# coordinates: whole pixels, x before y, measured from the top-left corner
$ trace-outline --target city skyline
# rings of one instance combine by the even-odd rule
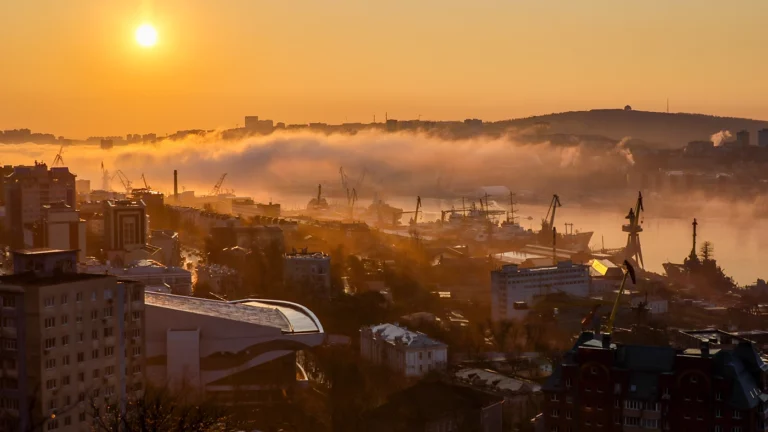
[[[0,129],[27,128],[75,137],[152,132],[160,134],[191,128],[233,128],[245,112],[292,123],[324,122],[335,123],[381,121],[387,112],[391,118],[433,120],[480,118],[490,121],[556,112],[630,105],[640,110],[665,111],[668,97],[671,112],[693,112],[760,119],[768,118],[768,104],[760,98],[768,89],[761,75],[768,63],[760,54],[760,23],[768,14],[768,4],[754,0],[739,10],[713,1],[619,5],[602,2],[589,10],[562,0],[551,6],[490,1],[468,4],[456,2],[375,5],[351,2],[293,5],[239,1],[221,5],[204,2],[132,2],[104,4],[90,1],[73,4],[45,1],[44,6],[9,2],[0,6],[0,36],[15,42],[4,51],[9,65],[0,84]],[[156,46],[139,46],[133,38],[137,27],[148,22],[158,31]],[[739,32],[729,31],[727,26],[738,26]]]

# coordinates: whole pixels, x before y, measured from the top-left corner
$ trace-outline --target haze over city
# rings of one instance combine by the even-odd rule
[[[675,431],[754,432],[768,430],[768,157],[767,2],[762,0],[645,2],[507,1],[274,2],[250,0],[0,1],[0,431],[35,432],[358,432],[444,431],[457,432]]]

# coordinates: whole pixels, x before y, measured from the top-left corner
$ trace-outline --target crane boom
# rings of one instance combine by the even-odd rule
[[[150,186],[148,184],[144,173],[142,173],[141,178],[143,182],[146,189],[150,189]]]
[[[619,290],[614,303],[612,311],[607,323],[606,328],[608,336],[613,333],[614,323],[618,308],[619,303],[624,291],[628,275],[630,277],[634,285],[636,282],[635,271],[631,264],[626,260],[625,260],[622,266],[622,270],[624,274]]]
[[[116,176],[119,179],[126,191],[126,195],[130,193],[132,189],[132,183],[122,171],[118,169],[112,177],[111,180],[113,180]]]
[[[209,195],[213,196],[217,196],[221,192],[221,188],[224,181],[228,173],[223,173],[216,184],[214,186],[210,194]]]
[[[554,194],[546,217],[550,228],[554,228],[556,209],[562,205],[557,194]]]

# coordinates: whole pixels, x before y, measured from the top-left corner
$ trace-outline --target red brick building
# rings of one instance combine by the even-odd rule
[[[580,337],[573,349],[566,353],[562,362],[544,386],[543,421],[545,432],[617,431],[663,430],[693,432],[747,432],[768,430],[766,420],[768,405],[768,396],[765,392],[768,367],[750,341],[743,341],[730,349],[710,349],[708,341],[702,341],[700,349],[676,350],[670,347],[618,345],[612,344],[609,338],[597,339],[593,333],[585,332]]]

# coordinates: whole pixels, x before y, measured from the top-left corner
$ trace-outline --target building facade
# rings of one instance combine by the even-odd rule
[[[145,206],[143,202],[139,200],[106,200],[104,203],[104,249],[108,251],[127,250],[140,247],[146,243],[147,237],[147,218]]]
[[[422,333],[412,331],[394,324],[381,324],[375,326],[365,327],[360,330],[360,349],[361,357],[375,364],[386,366],[406,377],[420,377],[433,370],[440,370],[445,368],[448,360],[447,345],[439,341],[433,339]]]
[[[178,233],[171,230],[151,230],[151,235],[149,243],[154,246],[160,248],[161,262],[167,266],[181,266],[181,245]]]
[[[75,176],[65,167],[53,167],[49,170],[46,164],[36,162],[34,166],[17,166],[13,168],[13,172],[5,179],[5,195],[6,215],[5,226],[11,233],[12,247],[21,248],[25,247],[23,233],[24,227],[41,221],[42,215],[42,206],[48,204],[56,202],[63,202],[72,208],[76,207],[76,197]]]
[[[144,388],[144,343],[143,286],[129,281],[119,281],[114,276],[75,273],[76,251],[41,249],[14,252],[14,275],[0,276],[0,296],[3,300],[2,314],[3,334],[0,355],[2,359],[0,398],[5,414],[0,430],[91,431],[93,406],[101,407],[106,403],[120,403],[141,395]]]
[[[285,284],[299,287],[310,291],[318,295],[329,295],[331,286],[330,273],[330,256],[320,252],[307,252],[306,250],[298,251],[295,250],[284,255],[284,280]]]
[[[609,338],[595,339],[593,333],[583,333],[574,347],[565,357],[543,388],[545,396],[542,420],[546,432],[589,431],[597,430],[610,431],[650,430],[738,432],[764,431],[768,396],[765,391],[768,367],[750,342],[741,342],[732,349],[712,350],[707,341],[701,341],[700,347],[683,351],[664,346],[636,346],[611,344]]]
[[[62,202],[43,205],[43,219],[41,227],[42,240],[40,246],[48,248],[68,250],[78,250],[78,262],[84,262],[87,256],[86,239],[86,222],[80,218],[79,211]]]
[[[768,128],[765,128],[758,131],[758,146],[761,148],[768,148]]]
[[[255,404],[275,402],[306,384],[306,375],[296,361],[295,352],[322,344],[325,336],[323,328],[316,316],[306,308],[294,303],[269,300],[243,300],[231,302],[146,292],[148,380],[158,386],[183,387],[189,391],[200,392],[208,397],[222,401]]]
[[[492,319],[495,321],[511,319],[520,319],[526,316],[530,307],[537,298],[556,293],[565,293],[569,295],[580,297],[587,297],[590,293],[590,275],[588,266],[573,263],[569,261],[561,261],[555,266],[527,268],[522,268],[513,264],[504,265],[499,269],[491,271],[491,303]]]

